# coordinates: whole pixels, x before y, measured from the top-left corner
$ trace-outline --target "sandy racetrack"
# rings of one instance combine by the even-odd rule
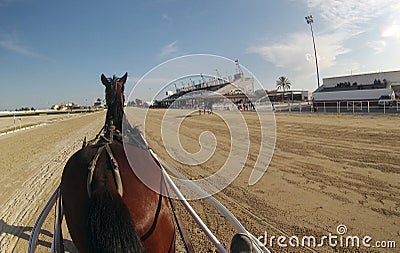
[[[0,252],[26,252],[30,233],[33,226],[40,212],[60,181],[63,167],[70,156],[81,147],[84,136],[92,138],[100,129],[104,121],[104,112],[83,115],[66,116],[52,124],[40,126],[0,137],[0,157],[1,165],[0,170],[1,176],[0,181],[1,185],[0,198]],[[54,213],[46,221],[41,234],[37,252],[49,252],[53,229]],[[74,250],[68,236],[65,242],[67,251]],[[40,121],[48,119],[44,117]]]
[[[291,114],[277,113],[276,117],[277,129],[277,139],[275,152],[269,168],[264,176],[256,185],[248,186],[250,172],[257,156],[249,155],[245,168],[237,179],[229,187],[215,195],[255,236],[264,236],[266,231],[268,236],[310,236],[321,237],[330,233],[336,234],[337,225],[344,224],[347,228],[347,235],[362,236],[368,235],[373,238],[372,243],[379,239],[397,241],[397,249],[384,249],[380,252],[397,252],[400,246],[400,117],[393,115],[385,116],[381,115]],[[97,113],[5,136],[0,137],[1,184],[0,203],[0,252],[26,252],[29,229],[60,179],[62,167],[73,151],[78,149],[84,136],[92,137],[99,129],[104,119],[104,113]],[[189,151],[194,152],[199,149],[198,139],[201,132],[207,130],[212,131],[217,136],[218,146],[214,155],[205,165],[198,167],[185,166],[169,158],[163,147],[159,127],[164,110],[153,110],[146,122],[146,139],[156,152],[192,179],[210,175],[227,155],[226,146],[230,144],[224,123],[215,115],[194,115],[185,119],[179,131],[183,146]],[[229,245],[234,230],[206,201],[200,200],[191,202],[200,215],[225,245]],[[336,247],[325,246],[318,248],[309,247],[291,248],[280,248],[275,240],[271,249],[275,252],[330,252],[377,251],[377,249]],[[187,214],[181,210],[182,217],[186,222],[197,252],[215,251],[213,247]],[[251,133],[251,152],[257,153],[258,132],[254,112],[244,113]],[[49,252],[48,239],[53,231],[51,220],[44,227],[42,244],[37,252]],[[73,249],[71,242],[66,238],[67,249]],[[133,115],[143,114],[143,110],[136,110]],[[177,117],[185,114],[176,110]]]
[[[372,237],[371,244],[378,240],[386,241],[392,240],[397,242],[397,250],[400,245],[400,118],[395,115],[386,116],[377,115],[295,114],[276,114],[277,138],[274,156],[266,173],[256,185],[248,186],[249,175],[257,156],[259,141],[259,131],[255,113],[249,112],[245,116],[250,132],[251,145],[245,168],[237,179],[228,187],[216,196],[255,236],[268,236],[267,245],[276,252],[331,252],[358,251],[367,252],[369,248],[345,247],[346,245],[331,247],[325,243],[323,247],[314,247],[284,248],[277,246],[277,236],[298,236],[301,241],[302,236],[313,236],[319,238],[330,233],[337,235],[337,227],[342,224],[347,227],[347,232],[344,236]],[[228,153],[229,141],[226,124],[216,115],[199,115],[195,112],[183,122],[180,129],[181,145],[190,152],[196,152],[200,148],[198,141],[200,133],[207,130],[213,132],[218,141],[218,146],[212,158],[201,166],[185,166],[168,157],[161,138],[160,123],[165,111],[152,111],[147,115],[146,126],[146,138],[154,150],[192,179],[204,178],[221,166]],[[205,201],[191,201],[195,208],[225,245],[229,245],[234,229]],[[182,212],[189,225],[189,229],[199,252],[213,251],[214,247],[208,243],[205,236],[184,212]],[[181,117],[187,113],[176,110],[176,117]],[[270,245],[271,236],[276,236]],[[382,252],[391,251],[385,248]],[[378,249],[372,248],[373,253]]]

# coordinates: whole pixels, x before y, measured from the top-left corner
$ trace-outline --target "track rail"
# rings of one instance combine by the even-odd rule
[[[186,184],[194,191],[203,196],[207,195],[206,199],[211,204],[228,220],[229,220],[239,233],[243,233],[247,235],[251,238],[254,248],[258,253],[265,252],[271,253],[257,238],[248,231],[245,228],[235,216],[223,205],[220,202],[197,185],[190,181],[182,174],[162,159],[150,149],[148,150],[154,158],[159,162],[166,180],[177,197],[181,200],[184,207],[219,251],[219,252],[226,253],[228,252],[217,238],[199,216],[185,198],[166,171],[165,168],[178,178],[185,179]],[[36,221],[29,239],[28,249],[28,253],[34,253],[37,246],[40,230],[45,220],[56,203],[56,202],[60,196],[60,187],[58,187],[51,196]],[[52,242],[51,251],[52,253],[58,251],[57,246],[60,242],[56,241],[60,239],[60,230],[56,223]],[[57,217],[57,222],[61,222],[63,217]],[[62,216],[62,210],[58,213]],[[58,207],[62,208],[62,206]]]
[[[228,220],[229,220],[239,233],[243,233],[249,236],[252,240],[254,248],[258,252],[270,252],[266,246],[261,243],[257,238],[248,231],[245,228],[235,216],[223,205],[216,199],[191,181],[188,180],[185,176],[170,165],[156,154],[150,149],[149,150],[152,155],[162,166],[165,177],[171,185],[174,191],[177,195],[179,199],[183,201],[185,207],[187,210],[218,249],[219,249],[220,242],[217,240],[213,241],[208,233],[212,234],[204,223],[198,216],[190,205],[186,200],[180,191],[173,182],[169,175],[165,171],[164,167],[168,169],[175,176],[179,178],[184,179],[184,182],[194,191],[203,196],[207,195],[207,201],[211,204]],[[225,251],[220,252],[226,252],[225,248],[223,248]],[[207,229],[203,229],[204,226]],[[211,236],[216,238],[214,235]]]
[[[58,187],[54,192],[47,203],[46,204],[44,208],[40,214],[32,230],[32,232],[29,239],[28,249],[28,253],[34,253],[36,249],[38,241],[38,237],[42,226],[49,213],[55,204],[59,196],[60,192],[60,188]],[[55,252],[53,251],[54,246],[53,248],[54,243],[52,243],[52,252]],[[55,233],[53,236],[53,242],[56,235]]]

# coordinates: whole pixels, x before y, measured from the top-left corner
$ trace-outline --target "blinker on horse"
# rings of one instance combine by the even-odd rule
[[[64,169],[61,184],[61,194],[65,217],[73,241],[79,252],[175,252],[175,229],[166,195],[166,186],[159,166],[148,151],[146,145],[137,128],[132,128],[124,117],[124,85],[127,79],[127,73],[120,78],[114,77],[108,78],[102,73],[101,80],[106,90],[107,113],[104,126],[96,138],[86,144],[69,159]],[[145,183],[159,187],[161,194],[153,191],[142,182],[136,175],[138,171],[148,173],[150,181]],[[122,136],[122,124],[128,128],[128,136]],[[134,158],[129,164],[125,152]]]

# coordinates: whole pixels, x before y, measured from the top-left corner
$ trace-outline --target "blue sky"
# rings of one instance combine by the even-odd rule
[[[255,75],[266,89],[273,89],[277,78],[282,75],[288,77],[294,89],[308,89],[312,91],[316,88],[315,63],[310,28],[303,18],[311,13],[314,17],[313,25],[317,49],[321,80],[325,77],[358,73],[394,70],[400,69],[400,2],[396,0],[313,0],[207,1],[180,1],[176,0],[156,1],[88,1],[12,0],[0,0],[0,110],[13,109],[25,106],[40,108],[47,108],[56,103],[65,102],[74,102],[82,104],[92,104],[97,97],[104,98],[104,89],[100,81],[100,73],[108,75],[129,73],[127,88],[128,93],[138,79],[155,66],[174,57],[198,53],[219,55],[232,59],[237,59]]]

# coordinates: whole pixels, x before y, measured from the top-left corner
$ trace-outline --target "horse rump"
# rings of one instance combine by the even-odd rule
[[[119,195],[115,192],[104,189],[99,189],[94,191],[89,202],[89,215],[88,219],[89,235],[91,252],[108,253],[126,252],[133,253],[145,253],[141,240],[135,228],[128,209]]]

